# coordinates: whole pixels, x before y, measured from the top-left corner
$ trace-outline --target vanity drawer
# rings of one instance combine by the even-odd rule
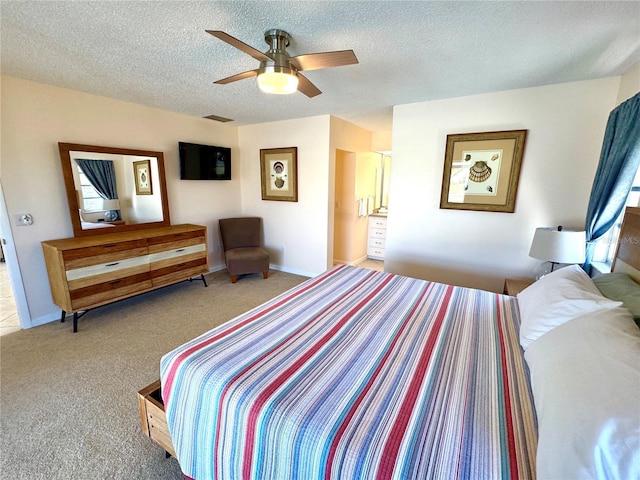
[[[147,270],[146,272],[106,281],[85,287],[74,289],[69,291],[72,306],[74,310],[78,310],[117,300],[117,299],[124,298],[136,293],[151,289],[153,285],[150,274]]]
[[[383,248],[371,247],[372,246],[368,247],[367,256],[371,258],[378,259],[384,259],[385,253],[385,249]]]
[[[369,231],[369,237],[374,238],[386,238],[386,230],[382,229],[374,228],[370,228]]]
[[[386,217],[382,217],[370,216],[369,218],[369,222],[368,224],[370,228],[373,228],[386,229],[387,225],[387,219]]]
[[[369,237],[368,244],[369,247],[380,248],[384,249],[386,245],[386,239],[384,238],[372,238],[374,237],[370,238]]]

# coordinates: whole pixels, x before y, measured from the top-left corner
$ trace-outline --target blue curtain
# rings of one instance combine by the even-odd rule
[[[99,194],[105,199],[118,199],[116,183],[115,169],[112,160],[98,160],[76,159],[76,161],[88,179]],[[120,220],[120,210],[115,210],[116,216],[111,220]]]
[[[590,273],[595,244],[614,224],[624,207],[635,176],[640,164],[640,92],[633,97],[624,102],[611,112],[606,128],[599,163],[591,191],[585,226],[587,243],[587,256],[583,267],[586,272]]]

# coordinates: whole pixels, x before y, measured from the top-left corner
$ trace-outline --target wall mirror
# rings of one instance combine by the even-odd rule
[[[379,152],[380,157],[379,162],[376,168],[376,187],[375,194],[374,211],[377,213],[388,213],[388,204],[391,162],[391,154],[387,152]]]
[[[167,195],[163,153],[159,152],[67,143],[59,143],[61,162],[74,236],[88,236],[170,225],[170,219]]]

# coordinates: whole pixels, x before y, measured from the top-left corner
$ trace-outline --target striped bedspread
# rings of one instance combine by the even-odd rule
[[[535,479],[536,426],[527,372],[518,342],[518,317],[516,300],[511,297],[346,266],[338,266],[164,355],[161,361],[161,376],[168,426],[183,474],[196,480],[217,479],[303,479]]]

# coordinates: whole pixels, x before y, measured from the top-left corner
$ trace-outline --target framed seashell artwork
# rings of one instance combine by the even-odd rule
[[[493,132],[456,134],[447,135],[440,209],[472,210],[514,213],[515,202],[527,130],[512,130]]]
[[[261,180],[262,200],[268,200],[298,202],[297,174],[297,147],[287,147],[289,148],[260,149],[261,173]]]

